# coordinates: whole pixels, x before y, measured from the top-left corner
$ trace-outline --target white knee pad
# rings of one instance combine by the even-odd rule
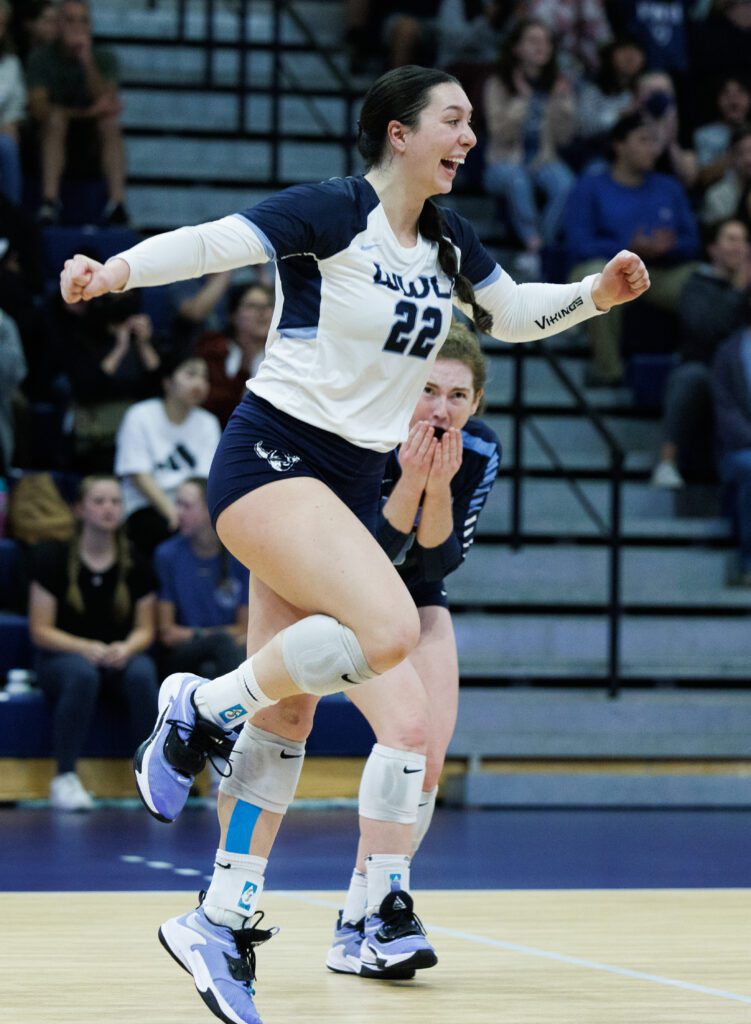
[[[230,761],[233,772],[222,780],[219,791],[274,813],[284,814],[293,798],[298,784],[305,753],[305,744],[297,741],[290,741],[246,723],[234,747]]]
[[[426,758],[423,754],[395,749],[376,743],[373,747],[363,771],[359,792],[359,814],[370,819],[413,825],[417,819],[417,812],[425,771]]]
[[[295,683],[302,691],[319,696],[340,692],[354,685],[367,681],[375,676],[367,662],[354,632],[330,616],[317,614],[306,617],[284,630],[282,637],[282,653],[287,671]]]

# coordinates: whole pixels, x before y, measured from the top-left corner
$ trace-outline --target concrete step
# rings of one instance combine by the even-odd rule
[[[678,500],[674,492],[652,487],[649,483],[627,482],[622,489],[623,535],[705,540],[731,537],[730,521],[719,514],[719,499],[715,501],[715,515],[680,515]],[[553,480],[527,478],[522,484],[522,507],[524,531],[532,534],[570,536],[598,536],[601,532],[565,479]],[[512,483],[508,478],[500,478],[491,492],[479,522],[478,536],[507,531],[511,528],[511,509]],[[610,525],[610,484],[605,481],[580,481],[579,486],[606,525]]]
[[[553,616],[502,616],[458,614],[454,618],[462,678],[470,680],[477,677],[518,680],[541,678],[583,679],[606,676],[608,625],[604,616],[561,614]],[[621,629],[621,673],[624,678],[662,679],[668,681],[705,678],[711,685],[727,680],[751,681],[751,632],[746,618],[683,617],[676,615],[657,618],[624,616]]]
[[[591,423],[573,408],[570,413],[527,417],[522,437],[523,447],[522,451],[523,465],[529,467],[549,467],[553,464],[546,452],[545,442],[554,450],[563,466],[573,468],[608,468],[611,463],[609,450]],[[651,420],[641,420],[606,413],[602,418],[616,441],[627,455],[627,466],[643,468],[651,466],[654,461],[661,437],[659,425]],[[483,417],[498,435],[505,447],[504,466],[513,465],[512,438],[512,421],[511,416],[493,414]],[[543,440],[539,440],[536,434],[540,434]]]
[[[456,604],[547,604],[584,605],[607,601],[609,552],[605,548],[557,544],[526,548],[514,553],[505,546],[484,543],[446,583],[450,600]],[[677,608],[686,607],[748,608],[750,595],[747,588],[726,586],[728,556],[725,551],[699,548],[643,548],[636,546],[623,549],[621,555],[622,576],[621,599],[628,604],[662,605]]]

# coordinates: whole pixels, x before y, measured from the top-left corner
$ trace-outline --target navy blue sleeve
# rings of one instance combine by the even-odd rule
[[[454,528],[447,540],[435,548],[425,548],[415,545],[424,580],[434,581],[442,578],[459,567],[466,556],[473,541],[479,516],[497,477],[501,458],[501,444],[494,432],[479,421],[471,421],[462,433],[463,447],[462,465],[452,484],[453,507],[452,511]]]
[[[251,222],[266,244],[270,259],[281,259],[295,255],[308,254],[320,259],[327,258],[346,248],[354,236],[366,227],[368,213],[377,203],[377,198],[371,189],[371,196],[360,186],[357,178],[338,178],[317,184],[298,185],[284,190],[241,212],[241,216]]]
[[[473,227],[465,218],[453,211],[442,207],[441,211],[446,225],[448,235],[460,249],[461,255],[460,271],[471,283],[475,288],[490,283],[498,273],[498,265],[486,250]]]

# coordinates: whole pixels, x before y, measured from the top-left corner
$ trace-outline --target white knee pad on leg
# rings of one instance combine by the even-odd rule
[[[369,666],[354,632],[330,616],[318,614],[306,617],[284,630],[282,637],[282,653],[287,671],[297,686],[304,692],[320,696],[336,693],[373,678],[375,674]]]
[[[287,740],[247,723],[235,744],[230,760],[233,772],[222,780],[220,787],[221,792],[274,813],[284,814],[293,798],[298,784],[305,753],[305,743]]]
[[[426,757],[422,754],[392,748],[376,743],[373,747],[363,771],[359,792],[359,814],[370,819],[413,825],[417,819],[417,810],[425,771]]]

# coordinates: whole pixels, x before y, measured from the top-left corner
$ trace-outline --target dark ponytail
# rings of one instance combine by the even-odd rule
[[[460,84],[454,76],[437,69],[408,65],[387,72],[374,82],[365,96],[358,125],[358,149],[364,159],[366,170],[381,163],[386,154],[388,123],[395,120],[410,128],[416,128],[421,113],[430,101],[430,90],[438,85],[447,83]],[[472,308],[474,321],[478,329],[486,333],[492,328],[492,315],[477,303],[471,282],[460,273],[455,249],[449,239],[445,237],[445,225],[439,207],[428,199],[424,205],[418,224],[418,230],[423,237],[438,244],[438,258],[442,271],[453,281],[456,294],[461,301]]]
[[[425,238],[438,244],[438,258],[441,268],[446,275],[453,280],[455,292],[461,302],[471,307],[473,320],[477,328],[484,333],[489,333],[493,324],[492,314],[477,302],[473,286],[467,277],[460,273],[455,247],[445,235],[445,224],[439,207],[430,199],[425,202],[418,224],[419,233]]]

